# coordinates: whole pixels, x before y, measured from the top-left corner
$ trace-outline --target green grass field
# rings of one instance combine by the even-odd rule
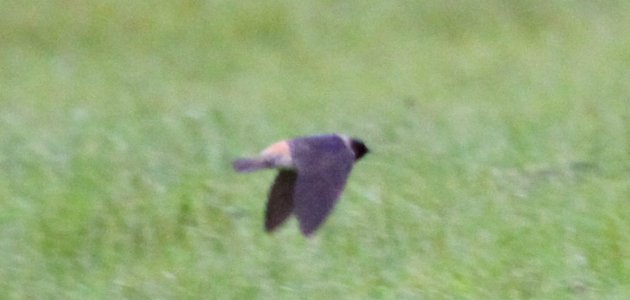
[[[28,1],[0,1],[0,299],[630,299],[630,14],[629,1],[317,1]],[[289,137],[340,131],[364,139],[372,151],[355,169],[335,211],[313,239],[303,239],[293,219],[272,236],[263,233],[262,222],[266,193],[275,172],[244,175],[232,172],[230,162],[237,157],[254,154],[273,141]]]

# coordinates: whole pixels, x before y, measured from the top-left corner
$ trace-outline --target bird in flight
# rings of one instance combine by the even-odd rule
[[[256,157],[238,159],[233,162],[233,168],[238,172],[250,172],[262,169],[279,169],[278,173],[269,192],[265,215],[265,230],[270,233],[287,220],[291,213],[295,214],[298,221],[303,235],[310,236],[320,227],[331,212],[342,192],[355,162],[361,158],[370,151],[361,140],[338,134],[321,135],[301,137],[277,142],[267,147]]]

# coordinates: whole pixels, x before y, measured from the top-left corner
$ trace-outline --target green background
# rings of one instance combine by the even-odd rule
[[[630,297],[630,1],[280,1],[75,1],[0,1],[0,299],[624,299]],[[262,218],[267,190],[274,171],[243,175],[231,171],[231,159],[256,153],[270,143],[287,137],[339,132],[362,138],[373,151],[356,166],[336,210],[313,239],[302,238],[293,219],[273,235],[263,233]]]

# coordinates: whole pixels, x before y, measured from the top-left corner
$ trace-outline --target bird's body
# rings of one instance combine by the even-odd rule
[[[293,212],[299,221],[301,230],[304,235],[311,235],[324,221],[331,211],[343,190],[354,163],[369,151],[362,141],[337,134],[326,135],[310,136],[280,141],[267,147],[256,157],[236,160],[233,164],[234,169],[239,172],[249,172],[269,168],[280,169],[269,193],[265,221],[265,227],[267,231],[272,231],[284,222]]]

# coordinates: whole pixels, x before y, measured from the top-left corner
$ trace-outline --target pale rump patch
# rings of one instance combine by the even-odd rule
[[[261,152],[261,156],[273,162],[273,165],[281,167],[293,167],[293,164],[290,151],[289,144],[287,141],[281,141],[276,143],[275,143],[266,148]]]
[[[281,156],[290,154],[289,153],[289,146],[287,142],[286,141],[282,141],[273,144],[264,149],[260,154],[264,156],[279,155]]]

